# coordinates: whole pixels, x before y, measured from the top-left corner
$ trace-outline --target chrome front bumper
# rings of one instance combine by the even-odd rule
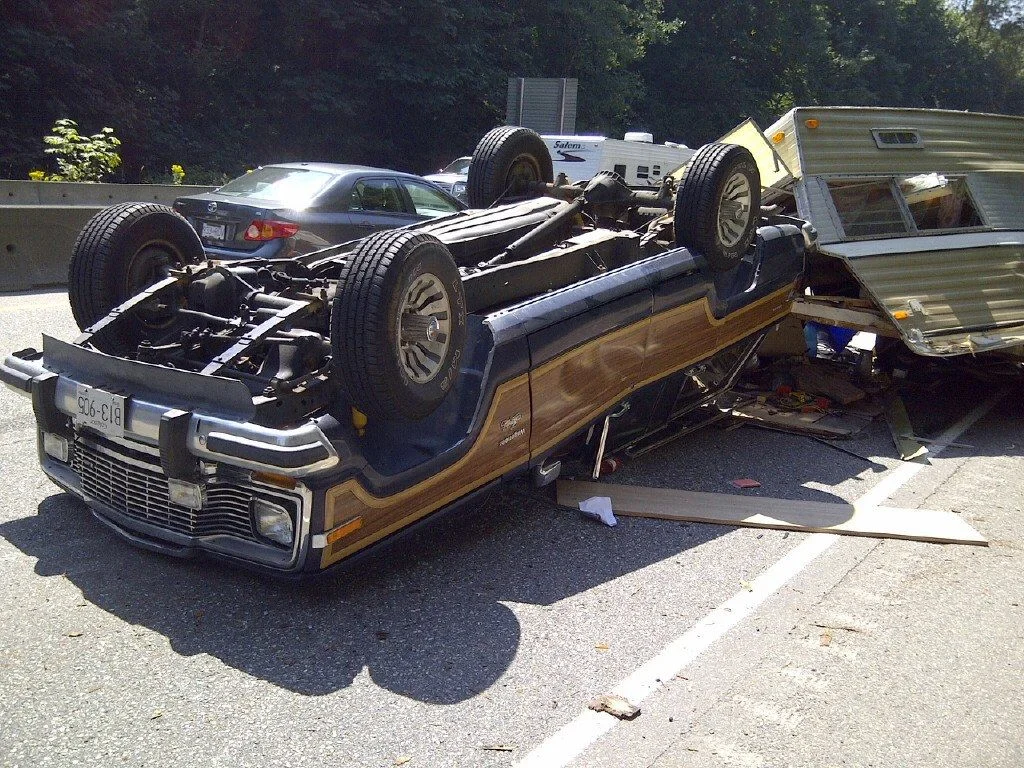
[[[108,436],[107,438],[127,445],[141,444],[166,450],[186,449],[193,458],[227,464],[244,469],[280,473],[299,478],[336,467],[340,459],[337,449],[313,420],[289,429],[271,429],[239,419],[167,405],[145,391],[129,394],[124,436]],[[0,366],[0,379],[11,388],[32,397],[38,421],[41,410],[52,406],[64,416],[74,419],[79,386],[122,388],[122,382],[106,373],[50,371],[44,354],[27,350],[7,357]],[[108,365],[143,366],[84,349],[75,353],[96,356]],[[184,444],[167,446],[168,424],[175,421],[175,440]],[[161,370],[156,366],[145,366],[145,373],[158,378]],[[73,346],[44,337],[47,345],[58,344],[60,349]],[[211,387],[219,386],[220,380],[209,377]]]
[[[27,351],[8,356],[0,365],[0,381],[31,398],[39,432],[39,457],[43,471],[59,486],[87,503],[99,519],[133,544],[182,558],[207,553],[284,575],[302,570],[310,551],[318,542],[310,535],[313,494],[301,479],[336,467],[343,457],[313,420],[290,429],[273,429],[230,417],[160,403],[159,394],[121,383],[120,377],[99,377],[82,370],[66,371],[52,364],[45,354]],[[127,411],[123,434],[104,435],[75,421],[76,401],[79,386],[108,388],[125,394]],[[291,511],[294,535],[291,546],[278,545],[260,536],[251,511],[256,498],[278,504]],[[189,481],[201,487],[202,504],[193,509],[170,500],[169,483],[175,467],[187,464],[199,470]],[[43,446],[46,432],[66,445],[63,455],[50,455]],[[260,472],[293,478],[294,487],[282,488],[257,476]]]

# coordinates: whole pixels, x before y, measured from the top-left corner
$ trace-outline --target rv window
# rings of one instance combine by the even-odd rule
[[[614,173],[615,173],[624,178],[626,177],[627,167],[623,164],[616,164],[613,169]]]
[[[916,226],[919,230],[934,230],[964,228],[982,226],[982,221],[969,195],[964,177],[949,177],[936,173],[930,173],[897,179],[900,189],[909,207]]]
[[[637,171],[637,178],[648,178],[649,174],[649,166],[638,166]]]
[[[912,128],[899,128],[897,129],[872,129],[872,134],[879,149],[910,149],[923,148],[924,144],[919,132]]]
[[[863,181],[845,181],[829,180],[828,185],[834,204],[843,226],[846,236],[852,238],[891,234],[905,234],[909,232],[909,227],[902,214],[893,185],[888,178]]]
[[[652,168],[652,175],[656,177],[661,175],[661,169],[660,165],[654,165]]]

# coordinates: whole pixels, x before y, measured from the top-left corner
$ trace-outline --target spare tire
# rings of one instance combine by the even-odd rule
[[[85,329],[104,317],[112,309],[166,276],[170,268],[200,263],[205,257],[201,241],[187,220],[167,206],[149,203],[125,203],[106,208],[92,217],[81,230],[74,245],[68,273],[68,294],[74,318],[80,329]]]
[[[373,419],[419,420],[435,410],[445,398],[458,377],[466,335],[466,307],[461,276],[447,247],[433,235],[407,230],[377,232],[364,239],[349,258],[341,274],[331,318],[331,342],[335,370],[353,406]]]
[[[674,204],[674,224],[676,245],[696,250],[706,258],[713,273],[725,272],[737,265],[751,244],[760,215],[760,177],[756,162],[749,150],[739,145],[713,143],[704,146],[696,153],[679,184]]]
[[[538,182],[552,183],[554,177],[551,157],[547,147],[540,135],[530,129],[513,126],[502,126],[489,131],[480,141],[474,151],[468,171],[467,188],[468,201],[471,208],[486,208],[503,199],[520,199],[533,196],[532,185]]]

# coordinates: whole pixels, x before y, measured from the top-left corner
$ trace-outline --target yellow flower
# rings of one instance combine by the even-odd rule
[[[45,172],[41,170],[33,170],[29,172],[29,176],[30,180],[36,181],[40,181],[44,180],[45,176]]]

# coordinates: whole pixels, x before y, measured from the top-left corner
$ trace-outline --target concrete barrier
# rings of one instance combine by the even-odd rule
[[[209,191],[211,187],[196,186],[97,184],[0,180],[0,291],[18,291],[66,284],[68,266],[74,242],[82,226],[96,213],[105,207],[123,202],[156,202],[169,205],[179,196]]]

